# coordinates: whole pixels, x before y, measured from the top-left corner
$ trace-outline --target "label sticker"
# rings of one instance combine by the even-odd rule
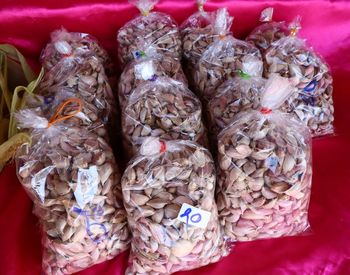
[[[210,212],[194,207],[186,203],[184,203],[181,208],[178,215],[177,220],[187,224],[187,225],[194,226],[202,228],[206,228],[210,218],[211,214]]]
[[[147,61],[143,62],[140,64],[135,65],[135,76],[137,79],[150,80],[154,77],[155,73],[155,68],[153,63],[152,60]]]

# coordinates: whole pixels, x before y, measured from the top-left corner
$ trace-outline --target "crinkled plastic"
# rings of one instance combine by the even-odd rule
[[[133,54],[134,52],[139,50],[145,43],[148,45],[152,45],[155,50],[159,53],[181,61],[182,51],[182,44],[180,35],[177,24],[171,16],[160,12],[150,12],[157,1],[147,0],[139,0],[131,2],[137,6],[141,13],[141,15],[128,22],[119,30],[117,35],[119,60],[122,67],[134,59]]]
[[[45,74],[43,79],[39,86],[37,94],[41,95],[54,97],[61,93],[69,93],[83,100],[89,104],[94,105],[96,109],[96,115],[106,124],[108,124],[108,128],[112,128],[111,124],[113,124],[118,111],[114,99],[113,94],[103,67],[99,59],[94,56],[82,57],[71,59],[66,59],[62,60],[49,70]]]
[[[68,58],[82,58],[86,57],[95,56],[99,59],[103,66],[108,77],[112,77],[115,72],[114,71],[112,62],[107,53],[101,46],[95,37],[91,35],[86,33],[72,32],[68,32],[63,28],[62,28],[51,33],[51,40],[42,51],[40,59],[43,66],[46,70],[50,70],[58,63],[63,59]]]
[[[238,113],[253,109],[257,109],[260,105],[260,96],[264,88],[266,79],[259,77],[254,77],[246,75],[247,76],[241,75],[228,80],[218,87],[216,96],[210,100],[207,107],[209,114],[211,126],[210,128],[215,137],[218,135],[220,131],[230,124]]]
[[[187,80],[182,69],[181,64],[179,61],[167,56],[163,56],[160,54],[149,49],[146,52],[140,51],[135,52],[135,60],[127,64],[120,77],[118,93],[119,95],[119,101],[121,108],[125,105],[130,94],[137,86],[146,81],[149,81],[155,75],[160,76],[164,76],[172,78],[187,85]]]
[[[228,11],[224,8],[216,11],[210,12],[200,10],[193,14],[185,21],[181,24],[180,29],[183,42],[183,54],[186,60],[193,65],[195,65],[209,45],[221,34],[215,32],[215,21],[220,13]],[[228,16],[230,21],[225,32],[226,33],[230,32],[231,25],[233,18]]]
[[[290,31],[286,22],[282,21],[283,22],[276,22],[272,21],[273,8],[267,8],[262,11],[260,19],[261,22],[265,23],[257,27],[250,33],[246,39],[246,41],[254,44],[262,53],[270,47],[272,43],[280,39],[289,35]]]
[[[47,274],[70,274],[110,259],[127,249],[130,241],[125,211],[123,207],[120,180],[120,174],[111,149],[104,139],[83,127],[72,126],[64,120],[54,123],[41,115],[40,108],[20,110],[16,115],[19,127],[23,129],[28,129],[32,137],[32,146],[23,146],[16,156],[18,178],[34,203],[34,213],[39,219],[42,231],[43,259],[43,271]]]
[[[184,21],[180,27],[181,34],[183,43],[183,51],[184,61],[186,62],[185,69],[190,82],[191,86],[195,87],[194,80],[193,80],[196,68],[195,66],[207,48],[219,37],[219,33],[216,33],[214,28],[215,22],[219,17],[218,15],[222,13],[227,13],[227,10],[225,8],[216,10],[218,11],[208,12],[203,10],[204,1],[198,1],[198,7],[199,11],[191,15],[188,19]],[[228,16],[227,17],[230,21],[225,32],[229,33],[233,18]]]
[[[75,94],[67,90],[62,89],[60,90],[50,90],[40,91],[40,95],[38,94],[27,96],[24,99],[26,103],[26,108],[35,109],[40,109],[40,111],[44,117],[52,117],[59,106],[64,102],[70,99],[75,97]],[[93,104],[84,101],[81,111],[75,115],[65,120],[65,126],[80,127],[86,129],[86,130],[95,132],[99,136],[103,138],[104,140],[109,141],[108,130],[107,132],[106,123],[101,120],[98,116],[99,111],[97,107]],[[74,108],[69,107],[71,106],[67,106],[62,111],[62,115],[66,116],[74,112]]]
[[[227,80],[235,76],[236,71],[243,69],[242,64],[246,62],[247,59],[257,61],[254,63],[258,64],[261,59],[261,55],[258,49],[252,45],[244,41],[236,39],[231,35],[226,35],[225,32],[221,32],[219,38],[209,46],[197,63],[194,78],[196,88],[205,101],[209,101],[215,94],[217,87]],[[229,16],[227,12],[226,13],[220,12],[219,20],[217,20],[215,26],[217,30],[226,30],[229,21]],[[220,29],[219,26],[223,27]]]
[[[208,150],[193,142],[176,140],[170,141],[159,140],[158,138],[147,138],[137,155],[131,160],[122,178],[122,186],[124,202],[128,215],[128,223],[133,236],[128,268],[125,274],[170,274],[182,270],[194,269],[217,261],[228,254],[229,250],[226,241],[223,237],[217,214],[217,209],[214,197],[216,178],[214,162]]]
[[[196,141],[207,146],[206,130],[202,122],[202,110],[200,100],[182,83],[167,77],[156,77],[156,79],[144,83],[138,86],[132,93],[122,113],[122,128],[124,139],[124,144],[130,156],[134,155],[137,149],[143,142],[145,138],[150,136],[162,138],[166,140],[180,139]]]
[[[305,231],[309,228],[308,215],[308,207],[310,199],[312,171],[311,162],[311,137],[309,129],[304,125],[292,119],[289,115],[276,110],[293,92],[293,87],[289,86],[289,81],[275,74],[267,83],[261,98],[261,109],[248,111],[237,115],[235,120],[218,135],[218,158],[219,166],[218,173],[217,202],[221,224],[224,228],[225,235],[233,241],[247,241],[259,239],[296,235]]]
[[[294,35],[290,35],[275,42],[264,54],[265,69],[264,74],[266,78],[273,73],[277,73],[282,76],[290,78],[291,80],[298,89],[298,93],[289,99],[288,103],[283,106],[282,110],[293,114],[298,119],[305,123],[311,130],[313,137],[321,136],[333,133],[334,109],[332,94],[333,92],[333,81],[329,67],[323,59],[311,48],[307,46],[303,40],[298,38]]]

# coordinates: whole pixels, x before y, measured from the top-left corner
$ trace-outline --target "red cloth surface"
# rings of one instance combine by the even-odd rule
[[[180,274],[350,274],[350,121],[350,108],[347,102],[350,98],[349,82],[350,74],[350,1],[209,1],[206,6],[209,11],[217,7],[229,6],[230,13],[236,17],[232,29],[236,37],[242,38],[258,25],[259,11],[268,6],[275,6],[275,20],[291,20],[299,13],[302,17],[302,28],[300,36],[306,38],[316,51],[322,54],[332,69],[334,78],[335,121],[336,131],[335,136],[318,139],[313,141],[313,169],[314,173],[309,217],[311,225],[311,233],[305,236],[292,237],[237,244],[231,254],[219,263]],[[70,31],[89,32],[97,37],[108,50],[116,58],[116,32],[120,26],[137,14],[137,10],[124,1],[110,0],[69,0],[51,1],[29,0],[0,0],[0,43],[11,43],[18,47],[31,62],[38,68],[38,58],[41,50],[49,38],[50,31],[63,26]],[[31,211],[32,204],[16,178],[14,165],[10,165],[0,175],[0,274],[23,275],[41,273],[41,250],[38,221]],[[161,1],[155,9],[171,14],[180,23],[196,10],[194,1]],[[127,252],[112,260],[85,270],[80,274],[123,274],[127,263]]]

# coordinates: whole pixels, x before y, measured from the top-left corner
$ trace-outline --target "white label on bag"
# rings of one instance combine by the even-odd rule
[[[186,203],[184,203],[181,208],[178,215],[177,220],[178,220],[189,225],[198,227],[202,228],[206,228],[210,218],[211,214],[210,212],[194,207]]]

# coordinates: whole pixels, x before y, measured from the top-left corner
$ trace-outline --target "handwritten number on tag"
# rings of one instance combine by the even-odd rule
[[[198,223],[200,222],[202,218],[200,213],[197,213],[190,216],[190,214],[192,211],[192,209],[191,208],[187,208],[184,213],[181,214],[180,217],[186,217],[186,223],[188,224],[189,219],[192,223]]]

